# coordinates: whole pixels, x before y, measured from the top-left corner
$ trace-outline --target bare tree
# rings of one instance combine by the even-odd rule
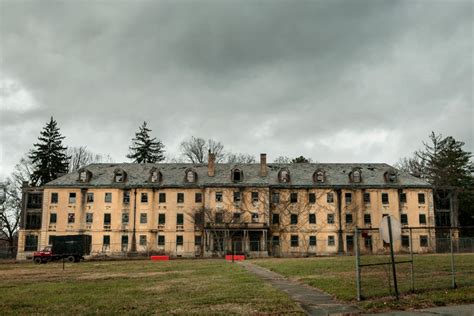
[[[6,186],[6,197],[5,202],[1,205],[0,218],[0,240],[6,242],[8,246],[8,250],[10,254],[14,254],[14,251],[17,240],[17,232],[19,227],[21,210],[21,191],[19,192],[16,187],[14,182],[9,179],[8,178]]]
[[[291,159],[287,156],[279,156],[275,158],[273,162],[276,163],[283,163],[281,164],[287,163],[291,163]]]
[[[400,159],[395,165],[396,168],[402,171],[410,174],[416,177],[423,178],[424,178],[426,171],[425,163],[417,156],[419,155],[415,153],[412,157],[405,157]]]
[[[255,156],[249,154],[237,153],[228,153],[226,156],[226,162],[229,163],[240,163],[245,164],[256,163],[256,159]]]
[[[81,146],[77,147],[72,147],[68,149],[67,154],[70,158],[69,165],[69,174],[89,164],[94,163],[111,162],[113,161],[110,155],[96,154],[88,150],[86,146]]]
[[[180,145],[181,151],[184,158],[188,161],[192,163],[207,163],[208,156],[208,152],[210,151],[215,154],[216,160],[217,163],[223,161],[225,156],[224,149],[224,145],[217,141],[210,139],[206,140],[202,138],[192,136],[190,139],[183,141]]]

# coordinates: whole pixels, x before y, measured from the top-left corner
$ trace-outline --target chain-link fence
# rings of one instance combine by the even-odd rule
[[[359,277],[358,293],[359,299],[407,293],[427,290],[453,288],[460,286],[474,286],[474,237],[461,237],[459,228],[412,228],[406,227],[401,229],[401,236],[393,241],[395,268],[395,274],[391,263],[390,244],[384,241],[378,229],[358,229],[355,238],[359,256],[356,256],[356,273]]]

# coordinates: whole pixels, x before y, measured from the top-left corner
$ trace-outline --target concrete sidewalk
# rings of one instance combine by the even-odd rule
[[[412,311],[396,311],[376,314],[374,315],[393,316],[406,316],[410,315],[423,316],[431,316],[435,315],[440,316],[474,316],[474,303],[469,305],[460,305],[430,308]]]
[[[287,279],[281,275],[259,266],[253,264],[247,261],[238,262],[249,271],[253,273],[272,285],[274,287],[286,293],[301,306],[307,315],[352,315],[359,314],[361,311],[357,308],[353,306],[343,304],[337,301],[331,296],[319,290],[304,284]]]

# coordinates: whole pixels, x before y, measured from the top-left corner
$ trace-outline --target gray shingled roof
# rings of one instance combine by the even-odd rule
[[[300,187],[362,187],[366,188],[373,187],[399,188],[406,187],[430,187],[429,183],[394,168],[387,164],[375,163],[352,163],[348,164],[338,163],[324,163],[268,164],[268,174],[264,177],[260,176],[260,164],[215,164],[215,177],[209,177],[207,164],[194,164],[172,163],[156,164],[114,163],[112,164],[92,164],[84,168],[92,173],[92,177],[88,183],[78,182],[78,172],[65,175],[46,184],[46,187],[138,187],[201,187],[234,186],[238,187],[247,186]],[[113,183],[115,169],[122,169],[128,174],[125,183]],[[356,168],[361,169],[362,183],[351,183],[349,179],[349,173]],[[162,183],[156,183],[149,182],[151,168],[156,168],[162,173]],[[185,171],[191,167],[197,174],[197,183],[185,183]],[[231,182],[231,172],[235,167],[243,171],[243,181],[237,183]],[[279,183],[278,174],[283,167],[290,171],[290,183]],[[325,183],[314,183],[313,174],[318,168],[325,172],[326,179]],[[384,174],[391,170],[395,170],[398,180],[392,184],[385,181]]]

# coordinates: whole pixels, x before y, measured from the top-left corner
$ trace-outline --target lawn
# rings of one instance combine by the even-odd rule
[[[60,263],[53,263],[37,265],[31,263],[11,264],[0,264],[0,315],[40,313],[55,314],[131,314],[226,314],[250,314],[285,313],[302,314],[302,310],[285,294],[276,290],[245,270],[241,266],[220,260],[175,260],[167,262],[154,262],[142,260],[126,261],[84,262],[67,264],[64,272]]]
[[[291,259],[281,259],[277,258],[252,260],[253,263],[268,268],[285,276],[299,280],[307,284],[323,290],[344,301],[349,301],[368,311],[395,309],[409,309],[453,304],[474,303],[474,254],[457,254],[455,257],[458,289],[451,289],[450,255],[438,254],[435,255],[415,255],[414,260],[414,274],[415,294],[410,293],[410,264],[397,264],[397,276],[401,298],[398,302],[389,294],[394,292],[390,285],[391,273],[389,266],[376,266],[362,268],[362,295],[366,298],[358,304],[356,300],[355,258],[350,256]],[[389,258],[385,256],[363,256],[361,263],[389,262]],[[397,256],[396,261],[408,260],[409,256]]]

